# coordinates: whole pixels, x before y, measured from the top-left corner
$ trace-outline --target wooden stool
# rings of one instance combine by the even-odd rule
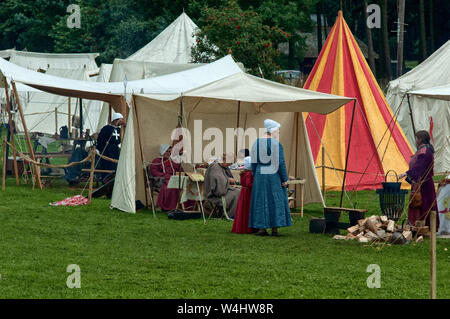
[[[303,217],[304,196],[304,185],[306,181],[306,179],[292,179],[294,180],[290,180],[286,183],[289,185],[299,185],[300,189],[300,207],[301,211],[300,214],[298,213],[291,213],[291,215],[300,215]],[[290,200],[295,200],[295,194],[294,192],[294,196],[287,198]]]

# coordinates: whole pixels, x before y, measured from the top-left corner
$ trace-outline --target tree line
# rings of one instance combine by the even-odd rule
[[[193,51],[193,60],[199,60],[202,50],[210,52],[212,43],[219,47],[219,55],[230,53],[252,70],[254,74],[270,77],[275,69],[299,69],[307,48],[303,34],[315,30],[319,35],[317,45],[320,49],[323,44],[319,37],[325,31],[325,37],[335,20],[340,7],[352,33],[366,43],[371,42],[369,49],[380,56],[370,64],[378,78],[389,79],[397,76],[389,61],[396,59],[397,0],[196,0],[102,0],[3,0],[0,6],[0,49],[15,49],[42,52],[99,52],[98,63],[112,63],[115,58],[126,58],[149,42],[184,11],[200,28],[198,49]],[[405,0],[404,60],[421,62],[450,38],[450,2],[446,0]],[[368,29],[366,25],[366,7],[370,4],[378,4],[381,9],[381,28]],[[81,7],[81,28],[67,28],[67,7],[74,2]],[[281,42],[287,43],[290,53],[286,56],[280,53],[278,46]],[[313,15],[321,15],[324,19],[313,19]],[[209,44],[203,40],[209,36]]]

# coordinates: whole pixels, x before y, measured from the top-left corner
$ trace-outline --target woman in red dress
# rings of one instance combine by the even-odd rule
[[[244,166],[245,170],[241,174],[240,178],[240,182],[242,186],[239,197],[233,224],[232,228],[232,232],[237,233],[244,234],[251,233],[255,231],[254,229],[248,227],[249,221],[249,214],[253,181],[253,176],[251,170],[251,160],[250,155],[244,159]]]

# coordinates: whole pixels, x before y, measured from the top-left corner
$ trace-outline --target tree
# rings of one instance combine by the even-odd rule
[[[62,17],[54,27],[52,35],[55,42],[55,52],[99,52],[100,56],[97,60],[98,63],[112,63],[115,58],[126,58],[146,44],[167,26],[167,21],[161,17],[157,17],[153,20],[147,19],[141,14],[140,9],[132,2],[113,0],[105,1],[99,4],[98,1],[90,0],[78,0],[81,12],[81,28],[68,28],[66,24],[66,16]]]
[[[3,0],[0,6],[0,48],[10,48],[14,47],[18,50],[23,50],[43,52],[52,52],[54,44],[51,34],[52,26],[61,16],[65,15],[65,10],[70,1],[46,0]]]
[[[269,79],[275,79],[274,71],[278,70],[279,66],[275,61],[280,52],[274,47],[277,43],[284,42],[290,38],[290,34],[275,26],[271,27],[263,24],[261,15],[254,11],[250,10],[242,10],[235,1],[230,1],[228,6],[220,9],[212,8],[205,8],[202,14],[202,18],[205,22],[205,26],[196,34],[197,45],[192,49],[192,54],[193,62],[210,62],[231,53],[235,59],[243,63],[250,73],[259,76]]]

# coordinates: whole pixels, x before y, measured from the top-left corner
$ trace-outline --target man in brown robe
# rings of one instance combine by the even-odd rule
[[[208,168],[205,174],[204,186],[206,197],[210,202],[216,205],[222,206],[222,197],[225,197],[226,207],[226,212],[230,218],[234,218],[240,191],[240,189],[231,186],[237,184],[233,177],[229,168],[233,161],[232,161],[231,157],[224,154],[222,163],[213,162]]]

